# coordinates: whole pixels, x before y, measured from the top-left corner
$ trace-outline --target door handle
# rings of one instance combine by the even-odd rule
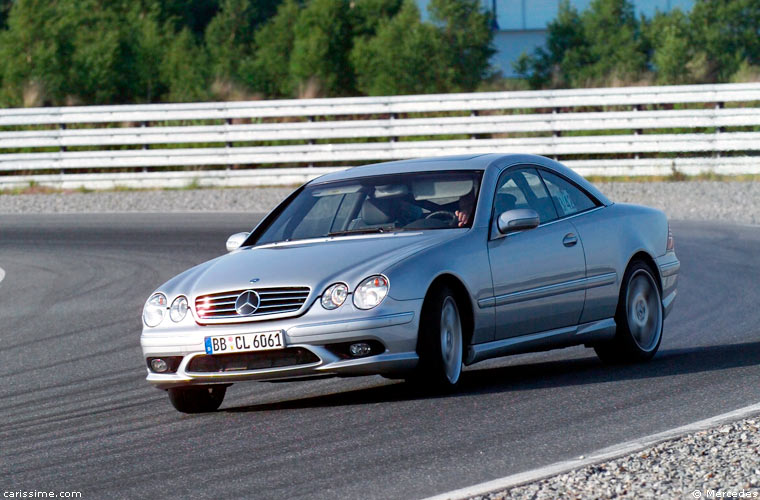
[[[567,247],[571,247],[575,245],[576,244],[578,240],[576,235],[572,233],[568,233],[564,238],[563,241],[563,245]]]

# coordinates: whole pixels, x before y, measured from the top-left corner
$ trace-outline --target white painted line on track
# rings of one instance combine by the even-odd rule
[[[5,276],[5,271],[0,266],[0,282],[2,282]]]
[[[665,441],[681,437],[685,435],[715,427],[727,422],[739,420],[760,413],[760,403],[672,429],[598,450],[586,457],[559,462],[525,472],[519,473],[430,497],[424,500],[459,500],[506,489],[540,480],[593,464],[607,461],[646,449]]]

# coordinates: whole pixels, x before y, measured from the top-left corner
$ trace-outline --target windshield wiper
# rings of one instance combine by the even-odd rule
[[[391,227],[358,228],[347,230],[338,231],[330,232],[326,236],[330,237],[335,236],[339,236],[353,234],[372,234],[377,233],[396,232],[404,229]]]

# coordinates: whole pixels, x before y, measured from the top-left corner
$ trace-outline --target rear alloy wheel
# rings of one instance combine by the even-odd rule
[[[454,293],[449,289],[445,287],[431,293],[422,310],[418,342],[418,353],[420,360],[414,380],[438,388],[453,388],[459,381],[462,369],[463,347],[463,330],[461,318]]]
[[[658,350],[662,337],[664,314],[660,292],[652,272],[648,265],[642,262],[635,262],[626,272],[616,315],[617,330],[615,338],[610,342],[595,346],[595,351],[602,361],[612,363],[620,363],[646,361],[652,358]]]
[[[212,412],[218,409],[222,403],[226,393],[227,386],[223,385],[211,385],[207,386],[193,386],[172,388],[168,389],[169,398],[175,409],[183,413],[201,413]]]

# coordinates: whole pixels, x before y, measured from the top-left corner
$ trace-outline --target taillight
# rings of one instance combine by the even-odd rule
[[[674,249],[674,239],[672,231],[669,225],[668,226],[668,231],[667,242],[666,251],[670,252],[675,250]]]

